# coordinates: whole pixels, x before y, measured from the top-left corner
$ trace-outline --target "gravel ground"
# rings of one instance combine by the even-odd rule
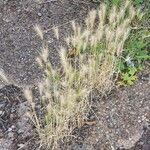
[[[35,24],[39,24],[46,33],[44,39],[49,41],[50,54],[50,58],[54,65],[58,65],[58,54],[59,46],[66,46],[63,40],[71,31],[69,20],[76,19],[80,24],[85,17],[88,10],[96,6],[87,0],[40,0],[42,1],[34,0],[0,0],[0,69],[4,70],[11,84],[0,82],[0,150],[37,150],[39,147],[36,135],[34,132],[33,127],[29,119],[26,115],[28,108],[27,102],[23,95],[23,88],[27,85],[35,86],[37,82],[41,80],[42,75],[40,70],[35,62],[35,58],[37,57],[41,47],[41,42],[34,32],[33,27]],[[150,121],[150,113],[149,109],[150,105],[150,67],[148,66],[144,73],[140,75],[139,80],[134,86],[118,89],[114,91],[106,98],[102,99],[96,98],[91,106],[96,113],[91,113],[89,120],[96,120],[96,124],[91,126],[86,125],[74,132],[77,138],[72,140],[70,144],[64,143],[60,149],[75,150],[115,150],[119,149],[134,150],[150,150],[150,131],[149,127]],[[60,26],[60,37],[59,42],[55,37],[52,28],[54,26]]]
[[[86,0],[52,0],[0,0],[0,61],[0,69],[3,69],[11,82],[15,84],[22,85],[31,85],[36,83],[41,79],[41,75],[40,70],[35,62],[35,58],[37,57],[42,45],[41,40],[37,36],[33,28],[38,23],[46,33],[44,39],[49,42],[50,58],[53,64],[57,66],[58,60],[58,52],[60,46],[65,46],[64,39],[71,31],[71,26],[69,22],[72,20],[76,20],[78,22],[83,20],[87,14],[87,10],[88,12],[91,7],[94,7],[94,5]],[[60,37],[59,41],[55,38],[52,28],[52,27],[59,26],[59,31]]]
[[[32,139],[33,137],[33,127],[30,122],[28,117],[26,115],[28,107],[27,102],[23,95],[22,91],[20,88],[13,85],[8,85],[0,89],[0,150],[16,150],[22,147],[22,150],[24,149],[28,149],[29,150],[35,147],[33,146],[35,145]]]

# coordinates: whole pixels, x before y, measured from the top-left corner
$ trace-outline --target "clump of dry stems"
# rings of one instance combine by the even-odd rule
[[[45,109],[45,115],[43,120],[39,119],[35,110],[35,105],[32,98],[32,93],[28,90],[25,91],[25,95],[30,101],[32,105],[32,111],[30,115],[37,129],[42,144],[45,144],[47,148],[53,145],[53,149],[57,144],[58,140],[62,139],[67,136],[70,136],[73,129],[78,126],[81,126],[84,118],[85,120],[85,113],[87,112],[89,103],[89,94],[95,89],[99,91],[100,93],[105,94],[106,91],[110,91],[114,84],[114,74],[117,74],[116,69],[116,65],[118,58],[122,55],[124,43],[128,37],[130,30],[130,24],[136,14],[136,12],[132,5],[127,0],[121,8],[113,7],[108,11],[105,4],[101,4],[99,10],[93,10],[89,13],[85,22],[86,26],[83,28],[72,21],[73,34],[66,39],[67,44],[72,47],[74,51],[68,51],[61,47],[60,54],[60,59],[62,67],[61,70],[54,69],[48,59],[48,47],[44,46],[40,55],[37,59],[40,66],[44,69],[45,73],[45,78],[41,84],[39,84],[39,89],[43,105]],[[43,41],[43,34],[40,28],[36,26],[37,33]],[[73,58],[69,57],[69,53],[73,52]],[[59,30],[55,30],[57,37],[59,39],[58,31]]]

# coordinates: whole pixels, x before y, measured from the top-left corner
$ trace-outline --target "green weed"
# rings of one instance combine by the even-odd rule
[[[150,43],[149,40],[149,36],[150,32],[147,30],[134,30],[130,35],[124,46],[124,49],[123,56],[118,62],[118,66],[120,74],[121,81],[119,81],[119,84],[124,85],[132,85],[137,78],[137,73],[143,69],[144,67],[144,61],[150,59],[149,51],[148,53]]]
[[[118,67],[120,74],[119,81],[119,85],[124,85],[124,86],[128,85],[132,85],[137,78],[137,75],[139,71],[143,70],[144,66],[144,61],[149,60],[150,58],[149,48],[150,46],[150,31],[148,27],[148,22],[150,19],[150,13],[149,8],[150,10],[150,4],[146,2],[148,1],[142,0],[138,0],[132,1],[134,0],[130,1],[133,3],[135,7],[140,8],[143,4],[145,6],[143,12],[144,10],[144,13],[140,13],[140,9],[139,9],[139,13],[132,23],[133,28],[129,37],[126,41],[124,45],[124,51],[122,56],[123,57],[118,60]],[[108,1],[111,3],[113,2]]]
[[[127,73],[121,73],[121,81],[120,81],[117,83],[121,86],[133,85],[135,80],[137,79],[136,72],[137,74],[137,69],[133,67],[129,67],[131,68],[127,68],[129,69],[125,72]]]

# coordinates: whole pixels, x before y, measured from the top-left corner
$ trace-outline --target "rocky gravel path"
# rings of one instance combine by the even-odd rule
[[[22,90],[20,88],[13,85],[9,85],[0,89],[0,150],[16,150],[20,148],[23,150],[24,148],[29,149],[30,149],[31,144],[33,149],[34,147],[35,146],[29,142],[32,141],[33,131],[33,127],[30,122],[28,117],[26,115],[28,107],[26,99],[24,98]]]
[[[39,68],[37,64],[35,59],[39,54],[40,49],[41,51],[42,44],[41,40],[38,38],[33,28],[36,24],[40,25],[45,33],[44,39],[49,43],[50,54],[50,58],[53,64],[58,65],[58,52],[60,46],[65,46],[64,38],[70,34],[71,30],[70,20],[75,20],[78,22],[82,22],[87,14],[87,12],[95,5],[89,1],[91,0],[81,0],[83,1],[77,0],[0,0],[0,69],[3,69],[11,82],[15,84],[19,84],[19,86],[24,85],[29,85],[36,84],[40,80],[42,76]],[[59,42],[54,35],[53,28],[55,26],[59,26]]]

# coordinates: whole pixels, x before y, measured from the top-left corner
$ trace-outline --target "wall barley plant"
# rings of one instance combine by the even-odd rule
[[[108,12],[105,4],[101,4],[98,10],[92,10],[87,17],[85,21],[86,27],[83,28],[72,21],[73,34],[69,36],[66,40],[67,44],[72,47],[72,50],[68,51],[63,48],[60,49],[60,61],[62,66],[61,69],[54,69],[48,59],[48,50],[47,46],[44,46],[39,57],[36,59],[45,72],[45,77],[43,81],[39,86],[39,89],[43,106],[45,112],[44,119],[38,117],[34,109],[34,104],[32,96],[28,96],[30,92],[27,90],[25,94],[32,104],[32,110],[30,115],[37,128],[42,145],[46,146],[47,149],[54,149],[58,146],[58,141],[64,138],[64,137],[71,136],[71,132],[77,127],[82,126],[85,118],[86,118],[85,114],[88,112],[88,108],[90,100],[88,95],[95,90],[95,89],[99,91],[102,95],[111,90],[114,85],[114,79],[117,74],[116,70],[116,66],[117,60],[121,57],[123,50],[124,43],[128,37],[130,30],[130,24],[134,18],[136,14],[136,12],[132,5],[128,1],[120,8],[112,7],[108,14]],[[35,29],[37,31],[39,36],[43,39],[43,33],[37,25]],[[54,30],[58,37],[58,30]]]

